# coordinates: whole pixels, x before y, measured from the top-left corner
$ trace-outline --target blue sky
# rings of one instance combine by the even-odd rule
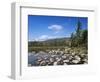
[[[28,40],[31,41],[41,41],[49,39],[57,38],[66,37],[70,37],[71,33],[76,31],[74,30],[76,29],[78,20],[82,23],[82,24],[81,28],[83,29],[87,29],[88,25],[88,18],[86,17],[71,17],[65,16],[67,17],[61,16],[46,16],[32,15],[28,15]]]

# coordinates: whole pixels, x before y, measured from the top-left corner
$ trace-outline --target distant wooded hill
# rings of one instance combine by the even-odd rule
[[[37,46],[69,46],[70,44],[70,38],[68,37],[66,38],[65,36],[64,38],[60,38],[50,39],[43,41],[29,41],[28,44],[29,47],[35,46],[39,47]]]

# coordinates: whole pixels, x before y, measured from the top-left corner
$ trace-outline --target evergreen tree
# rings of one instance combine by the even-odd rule
[[[81,27],[82,25],[79,19],[78,19],[76,31],[76,35],[79,39],[81,31],[82,30]]]

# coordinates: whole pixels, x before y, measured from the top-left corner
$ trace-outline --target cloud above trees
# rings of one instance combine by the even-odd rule
[[[48,29],[52,30],[56,33],[60,32],[63,28],[63,26],[55,24],[54,25],[48,26]]]

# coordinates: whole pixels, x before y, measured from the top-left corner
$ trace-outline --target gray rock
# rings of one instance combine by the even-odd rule
[[[50,62],[50,60],[47,65],[53,65],[54,62]]]
[[[80,61],[81,59],[77,54],[75,57],[75,61],[76,60]]]
[[[54,62],[53,65],[57,65],[57,62]]]
[[[56,61],[60,58],[59,57],[55,57]]]
[[[43,58],[46,60],[49,58],[45,57]]]
[[[70,60],[74,57],[70,55],[68,59]]]
[[[41,67],[42,66],[45,66],[46,64],[46,60],[45,62],[44,60],[40,62]]]
[[[38,57],[37,60],[39,62],[41,62],[43,59],[40,57]]]
[[[87,56],[87,54],[80,54],[81,57],[83,57]]]
[[[64,55],[63,54],[62,59],[66,59],[68,57]]]
[[[73,52],[72,55],[73,56],[77,53]]]
[[[50,62],[54,62],[54,58],[50,58],[49,60]]]
[[[67,65],[67,63],[64,63],[64,65]]]
[[[80,62],[77,60],[72,60],[72,62],[76,64]]]
[[[69,60],[63,60],[64,64],[65,63],[69,62]]]
[[[61,58],[58,58],[57,61],[58,62],[62,60]]]
[[[56,55],[51,55],[52,58],[56,57],[54,56]]]
[[[87,64],[88,63],[88,59],[85,58],[81,61],[85,61],[83,62]]]

